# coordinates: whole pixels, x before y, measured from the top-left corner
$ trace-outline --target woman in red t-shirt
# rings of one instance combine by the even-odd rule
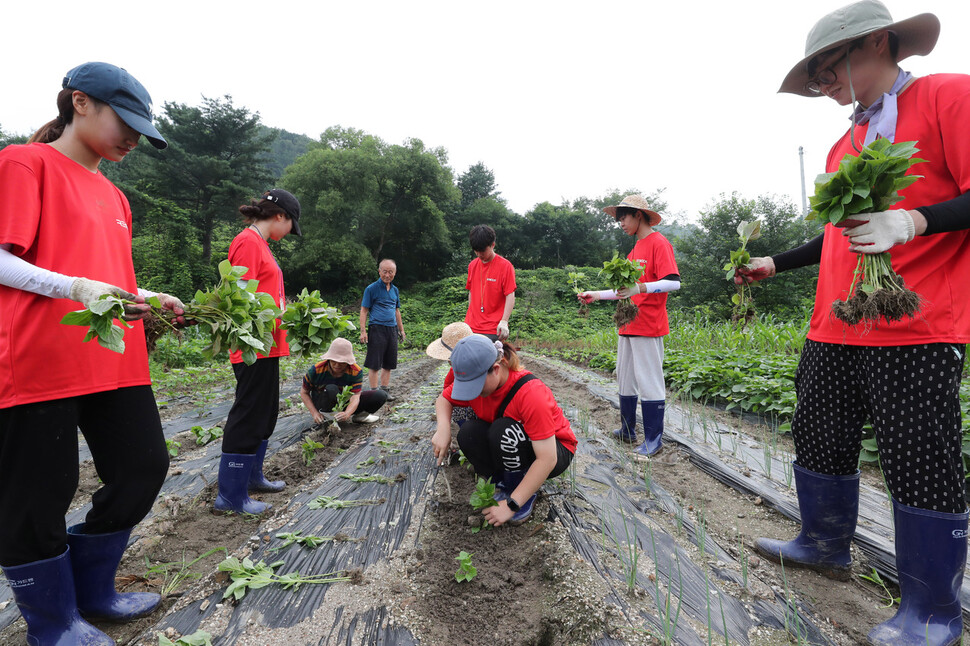
[[[432,440],[434,454],[439,463],[450,453],[452,410],[454,406],[471,406],[478,418],[464,422],[458,433],[458,445],[481,478],[497,479],[496,499],[499,505],[482,510],[486,520],[496,526],[508,522],[515,525],[525,522],[531,514],[537,491],[548,478],[557,476],[569,467],[577,446],[576,437],[548,387],[528,371],[522,370],[517,356],[510,347],[481,335],[474,334],[459,340],[450,355],[455,381],[446,387],[436,402],[437,429]]]
[[[169,460],[150,380],[143,327],[139,320],[149,313],[144,297],[157,295],[163,306],[181,315],[182,302],[171,296],[138,289],[131,254],[131,213],[126,197],[98,170],[102,159],[119,162],[145,137],[158,149],[168,146],[152,123],[151,98],[143,86],[123,69],[106,63],[87,63],[68,71],[57,99],[58,117],[44,125],[25,146],[11,145],[0,151],[0,527],[0,562],[27,625],[27,641],[32,644],[75,644],[108,645],[116,642],[80,617],[124,621],[151,613],[161,601],[156,593],[116,593],[113,580],[133,527],[149,512],[167,473]],[[132,301],[125,317],[135,323],[125,331],[126,350],[122,355],[84,340],[86,329],[59,324],[65,313],[90,305],[106,294]],[[83,522],[66,528],[65,517],[78,485],[78,428],[84,436],[102,483]]]
[[[289,356],[285,330],[277,328],[274,332],[274,345],[266,355],[259,354],[252,365],[244,364],[241,350],[231,354],[230,359],[237,382],[234,403],[228,415],[224,432],[218,482],[219,490],[214,505],[216,511],[257,514],[267,511],[272,505],[251,499],[248,492],[279,492],[286,486],[284,481],[267,481],[262,469],[269,438],[275,429],[279,406],[279,356]],[[268,240],[280,240],[289,234],[302,235],[299,225],[301,206],[296,197],[283,189],[274,189],[238,209],[249,226],[236,236],[230,245],[228,258],[233,266],[243,266],[248,268],[244,278],[258,280],[258,292],[270,294],[282,310],[286,306],[282,272],[269,247]]]

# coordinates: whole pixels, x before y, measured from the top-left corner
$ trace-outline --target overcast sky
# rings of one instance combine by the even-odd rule
[[[456,176],[480,160],[495,173],[499,189],[512,209],[522,214],[538,203],[600,196],[612,188],[665,189],[670,212],[693,217],[720,194],[736,191],[746,198],[772,193],[802,204],[798,147],[803,146],[808,193],[830,146],[848,125],[848,110],[823,97],[813,99],[775,93],[788,70],[803,57],[806,33],[822,14],[846,4],[845,0],[661,1],[657,0],[515,1],[307,2],[197,1],[68,3],[56,0],[43,3],[11,1],[3,8],[4,36],[0,43],[0,128],[7,133],[28,134],[56,114],[54,100],[65,71],[82,62],[101,59],[126,68],[150,90],[158,114],[164,101],[198,105],[203,97],[232,96],[235,104],[260,113],[264,124],[316,137],[330,125],[354,127],[396,144],[410,137],[447,149]],[[970,3],[966,0],[887,0],[895,21],[930,11],[942,20],[941,40],[931,55],[906,59],[901,66],[917,75],[935,72],[970,72]]]

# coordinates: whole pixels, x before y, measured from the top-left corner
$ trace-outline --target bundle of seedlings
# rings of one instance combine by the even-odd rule
[[[858,214],[886,211],[894,204],[904,199],[898,192],[914,183],[923,176],[905,174],[912,166],[925,160],[914,158],[916,142],[890,143],[886,138],[879,138],[864,148],[858,156],[845,155],[836,172],[818,175],[815,184],[815,195],[809,199],[812,209],[807,217],[838,225]],[[892,269],[890,253],[860,254],[849,288],[849,297],[846,301],[836,300],[832,307],[833,316],[851,326],[863,322],[871,325],[884,318],[888,321],[899,321],[906,317],[913,318],[920,312],[921,297],[906,287],[903,278]]]
[[[603,263],[603,269],[598,273],[606,279],[607,287],[615,291],[625,288],[633,288],[639,281],[643,273],[643,268],[639,263],[620,256],[615,250],[612,259]],[[638,308],[629,297],[618,301],[616,310],[613,319],[619,329],[632,322],[638,314]]]
[[[210,335],[210,345],[203,352],[208,357],[213,357],[223,350],[243,352],[242,357],[247,366],[255,362],[258,353],[268,353],[274,344],[273,335],[277,318],[281,313],[270,294],[257,292],[258,281],[241,279],[248,269],[241,266],[233,266],[227,259],[219,264],[220,281],[213,290],[196,292],[194,299],[184,305],[184,318],[190,324],[197,324]],[[84,342],[96,339],[101,346],[119,353],[124,353],[124,327],[132,327],[124,320],[125,306],[134,303],[114,296],[103,296],[85,309],[66,314],[61,320],[63,324],[89,326]],[[176,315],[170,310],[164,309],[156,296],[145,300],[151,307],[150,322],[146,326],[146,335],[150,334],[149,347],[153,346],[159,333],[170,330],[179,333],[174,322]]]
[[[318,354],[345,331],[357,329],[350,315],[344,315],[336,308],[330,306],[322,300],[319,290],[309,292],[304,288],[295,301],[288,304],[281,318],[281,328],[287,330],[287,341],[291,355],[299,358]]]
[[[740,248],[730,253],[730,261],[724,265],[727,280],[733,282],[738,268],[745,266],[750,262],[751,257],[746,248],[748,242],[760,238],[761,232],[761,224],[759,220],[743,221],[738,225],[737,230],[741,244]],[[743,281],[736,285],[736,292],[732,297],[732,322],[738,325],[742,328],[754,317],[755,313],[751,291],[751,285]]]

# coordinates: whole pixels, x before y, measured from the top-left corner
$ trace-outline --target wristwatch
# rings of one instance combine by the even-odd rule
[[[514,512],[519,512],[521,508],[519,504],[510,496],[507,499],[507,504],[509,508]]]

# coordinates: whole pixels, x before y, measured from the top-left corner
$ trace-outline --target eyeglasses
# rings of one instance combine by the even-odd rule
[[[820,71],[811,79],[805,85],[805,89],[815,94],[821,94],[821,85],[827,85],[835,82],[838,74],[835,70],[851,53],[857,47],[856,43],[851,43],[839,57],[824,69]]]

